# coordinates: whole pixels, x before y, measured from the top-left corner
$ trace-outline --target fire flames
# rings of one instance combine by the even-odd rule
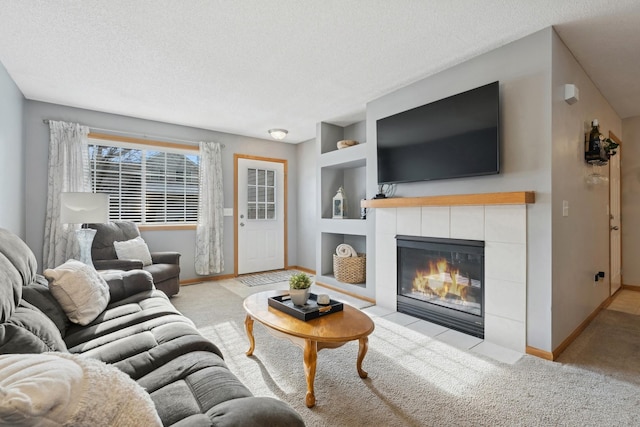
[[[440,259],[435,261],[429,261],[427,270],[417,270],[412,285],[412,291],[426,296],[435,297],[457,300],[467,301],[467,296],[470,284],[469,278],[462,276],[458,270],[450,267],[446,259]]]

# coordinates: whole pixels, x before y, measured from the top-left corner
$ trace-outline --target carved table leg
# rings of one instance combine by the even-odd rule
[[[361,378],[367,378],[368,373],[362,369],[362,363],[368,349],[368,339],[366,336],[359,339],[359,350],[357,360],[357,369],[358,373]]]
[[[304,355],[304,367],[307,385],[306,401],[305,402],[307,407],[312,408],[315,404],[314,385],[317,357],[317,342],[312,340],[305,340]]]
[[[249,340],[250,346],[249,350],[246,353],[247,357],[252,355],[255,348],[255,340],[253,334],[253,327],[254,321],[250,315],[247,315],[245,319],[245,326],[247,335]]]

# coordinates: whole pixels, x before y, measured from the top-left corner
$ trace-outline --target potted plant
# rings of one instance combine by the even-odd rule
[[[302,272],[293,275],[289,278],[289,282],[290,294],[292,301],[295,305],[301,306],[306,304],[309,296],[309,289],[312,283],[310,277],[306,274]]]

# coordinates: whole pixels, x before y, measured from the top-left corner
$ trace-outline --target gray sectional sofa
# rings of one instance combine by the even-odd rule
[[[100,360],[118,368],[130,376],[149,393],[164,426],[304,426],[301,416],[285,403],[269,397],[256,397],[229,371],[217,346],[200,335],[191,321],[174,308],[164,293],[155,289],[150,274],[140,270],[108,272],[104,274],[110,293],[110,304],[95,320],[85,326],[71,323],[49,290],[47,280],[36,273],[35,256],[22,240],[10,232],[0,228],[0,354],[17,353],[68,352]]]

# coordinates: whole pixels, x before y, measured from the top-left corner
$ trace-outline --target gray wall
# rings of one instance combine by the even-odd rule
[[[297,234],[298,240],[297,265],[315,271],[316,251],[315,239],[316,221],[316,163],[315,148],[316,140],[314,139],[296,145],[297,155],[298,174],[297,178],[298,192],[298,200],[297,209],[298,225]]]
[[[25,171],[24,122],[23,112],[25,99],[21,92],[0,62],[0,227],[8,229],[24,239],[25,233],[25,203],[24,199],[25,187],[24,177]]]
[[[640,116],[623,119],[623,126],[621,152],[622,158],[621,172],[622,226],[623,284],[640,287],[640,264],[636,258],[640,252]]]
[[[34,252],[41,266],[46,203],[48,146],[49,138],[48,125],[43,124],[42,119],[61,120],[80,123],[91,127],[116,130],[123,132],[189,140],[196,142],[202,140],[219,142],[225,144],[223,151],[223,172],[225,207],[233,207],[233,153],[284,159],[288,160],[288,190],[289,194],[288,239],[289,253],[288,264],[297,265],[297,217],[295,208],[297,204],[297,150],[295,145],[194,128],[81,109],[33,101],[25,101],[25,125],[26,157],[28,161],[28,168],[26,176],[26,186],[29,190],[26,194],[26,242]],[[194,252],[195,230],[182,230],[180,231],[144,231],[143,236],[153,251],[176,250],[182,253],[181,266],[182,271],[181,280],[197,278],[194,267]],[[234,268],[233,216],[225,217],[224,244],[225,270],[222,274],[233,274]]]
[[[601,94],[557,34],[554,31],[552,41],[552,175],[552,227],[553,231],[552,250],[552,280],[553,286],[552,303],[552,348],[559,346],[609,295],[609,220],[608,216],[609,190],[608,184],[591,185],[586,182],[585,177],[597,170],[608,177],[608,166],[594,168],[584,161],[584,135],[590,128],[591,119],[599,119],[601,133],[607,136],[611,129],[617,136],[622,136],[622,121]],[[564,101],[564,85],[568,83],[575,84],[579,90],[579,101],[571,106]],[[563,199],[569,203],[569,216],[562,217]],[[605,279],[594,282],[594,276],[599,271],[605,271]]]
[[[527,287],[527,345],[550,352],[559,346],[609,295],[608,185],[593,186],[586,183],[585,178],[594,169],[584,162],[584,133],[592,119],[599,118],[604,135],[610,130],[618,135],[622,135],[622,122],[551,27],[401,89],[369,103],[367,107],[367,139],[375,142],[375,123],[377,119],[464,91],[496,80],[500,80],[501,100],[501,174],[494,176],[470,178],[399,185],[395,196],[416,196],[532,190],[537,194],[535,204],[528,206]],[[626,152],[623,170],[623,224],[626,259],[637,252],[634,242],[638,240],[629,235],[636,227],[633,223],[633,194],[639,180],[626,179],[627,175],[638,174],[639,165],[630,159],[640,153]],[[376,193],[375,145],[371,143],[368,166],[368,198]],[[564,83],[575,83],[580,91],[580,101],[571,107],[564,102]],[[624,138],[636,142],[640,133],[640,121],[629,120],[630,131],[625,130]],[[640,283],[640,269],[628,271],[625,264],[625,278]],[[598,270],[607,272],[605,281],[594,282],[593,277]],[[562,217],[562,200],[569,201],[569,217]],[[603,167],[601,172],[607,176],[609,167]]]
[[[377,119],[495,81],[500,80],[501,102],[501,171],[499,175],[398,185],[396,196],[420,196],[531,190],[536,192],[536,203],[527,207],[528,217],[527,232],[528,236],[527,311],[527,344],[547,351],[551,351],[551,309],[552,303],[551,244],[551,51],[552,29],[548,28],[539,32],[480,56],[370,102],[367,106],[367,140],[373,143],[376,139],[375,123]],[[367,163],[368,199],[376,194],[376,179],[375,144],[366,144],[371,151],[367,158],[374,160]],[[375,246],[368,243],[368,254]]]

